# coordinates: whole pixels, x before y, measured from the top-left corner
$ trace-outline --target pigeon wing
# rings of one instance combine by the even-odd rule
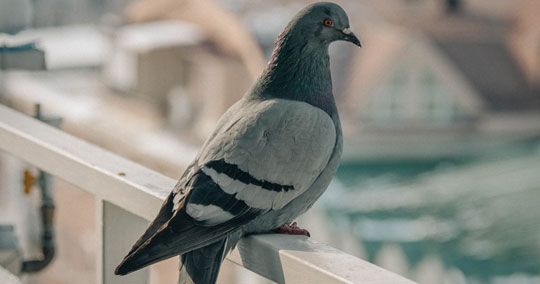
[[[272,210],[278,210],[307,190],[326,166],[336,143],[336,129],[330,117],[325,112],[306,103],[287,100],[276,99],[263,101],[240,101],[228,111],[220,121],[216,130],[206,142],[196,160],[188,169],[164,204],[158,216],[116,270],[116,274],[125,274],[166,258],[187,252],[214,242],[260,215]]]
[[[220,224],[228,218],[237,218],[243,214],[243,210],[256,210],[263,211],[280,209],[309,188],[326,166],[336,143],[336,129],[332,120],[327,113],[306,103],[287,100],[276,99],[255,103],[246,102],[244,107],[230,119],[229,124],[217,131],[214,138],[207,143],[200,155],[198,163],[201,172],[217,185],[212,191],[205,188],[193,193],[191,198],[186,205],[186,211],[195,219],[203,224],[210,225]],[[238,201],[229,203],[232,198]],[[222,196],[229,195],[228,199]]]

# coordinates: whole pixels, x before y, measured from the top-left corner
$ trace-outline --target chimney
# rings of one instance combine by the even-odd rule
[[[455,14],[459,12],[461,10],[462,6],[462,0],[446,0],[446,7],[447,13],[451,14]]]

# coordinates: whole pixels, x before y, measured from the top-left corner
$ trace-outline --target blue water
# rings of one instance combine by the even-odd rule
[[[451,175],[455,171],[465,167],[472,167],[496,161],[513,160],[517,161],[521,158],[537,156],[540,164],[540,141],[535,139],[493,153],[485,157],[465,159],[422,161],[400,161],[388,162],[366,161],[342,164],[339,169],[329,192],[323,196],[321,203],[333,225],[336,232],[342,231],[345,226],[356,228],[353,232],[367,259],[373,262],[383,246],[389,244],[398,245],[405,254],[409,267],[414,268],[425,256],[435,254],[439,257],[445,268],[459,269],[465,277],[467,283],[538,283],[540,272],[540,236],[536,228],[524,229],[522,235],[517,232],[518,239],[498,242],[506,247],[483,248],[481,234],[487,234],[492,246],[498,243],[493,241],[501,231],[492,231],[459,228],[463,213],[459,203],[447,207],[425,206],[421,207],[360,210],[351,205],[351,200],[367,192],[374,198],[402,198],[399,193],[387,194],[394,188],[401,188],[404,184],[412,188],[426,177]],[[524,199],[540,200],[540,183],[537,191],[510,193],[516,195],[522,194]],[[480,241],[468,251],[462,247],[469,244],[472,235]],[[530,213],[538,218],[537,226],[540,226],[540,203],[537,211]],[[423,227],[432,233],[424,236],[421,231]],[[519,208],[519,205],[507,204],[508,208]],[[536,245],[531,246],[531,238],[536,239]],[[436,226],[438,230],[429,230],[430,226]],[[507,247],[506,243],[514,243],[514,247]],[[518,224],[511,228],[524,228]],[[495,202],[486,198],[485,203]],[[515,222],[521,222],[521,218],[516,218]],[[524,240],[520,247],[520,237]],[[509,234],[503,233],[501,239]],[[485,251],[495,251],[490,254]],[[467,217],[473,219],[478,216]]]

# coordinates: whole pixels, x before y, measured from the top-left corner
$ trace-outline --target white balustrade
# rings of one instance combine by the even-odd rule
[[[0,104],[0,149],[25,161],[94,195],[96,199],[98,245],[97,262],[97,283],[147,283],[150,273],[148,268],[120,277],[113,274],[114,268],[158,211],[164,199],[175,184],[174,180],[65,133]],[[413,282],[370,263],[313,240],[298,236],[272,235],[251,236],[243,239],[227,259],[269,279],[278,283],[326,283],[403,284]]]

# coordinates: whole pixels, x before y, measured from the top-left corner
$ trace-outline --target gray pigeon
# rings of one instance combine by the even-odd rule
[[[328,186],[337,169],[342,151],[342,131],[333,95],[329,63],[328,46],[332,41],[345,40],[360,46],[360,42],[350,30],[348,18],[342,7],[332,3],[316,3],[305,8],[296,15],[279,36],[271,58],[263,73],[248,92],[222,116],[216,128],[163,204],[157,216],[116,269],[115,274],[123,275],[157,262],[181,254],[180,283],[194,283],[198,284],[215,283],[220,266],[225,256],[236,244],[241,237],[248,234],[265,233],[275,230],[282,233],[303,234],[308,232],[298,228],[292,221],[311,207]]]

